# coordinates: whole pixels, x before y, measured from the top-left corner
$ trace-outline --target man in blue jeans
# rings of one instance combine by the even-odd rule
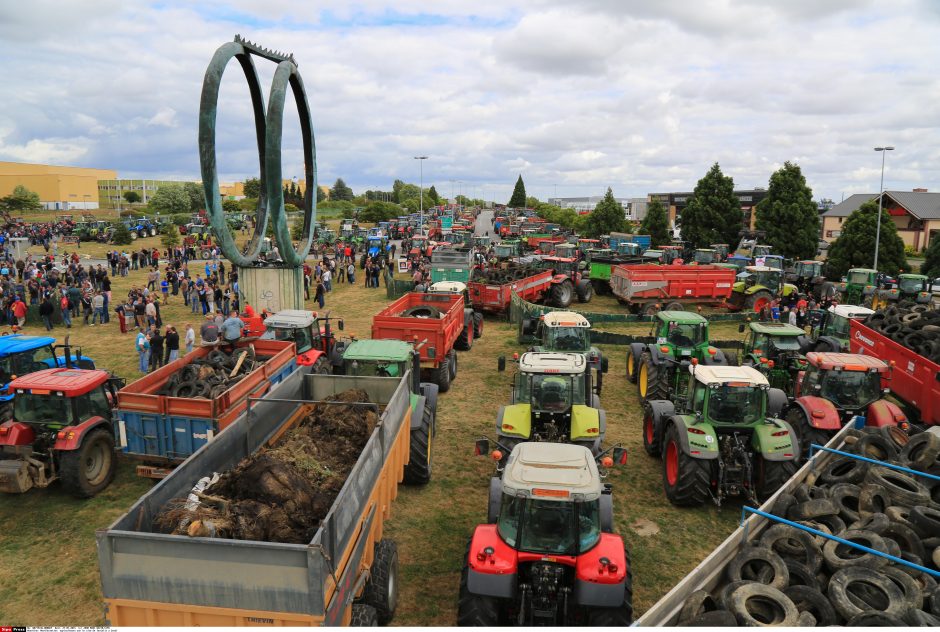
[[[135,348],[139,354],[139,371],[142,373],[147,373],[149,364],[150,348],[149,336],[145,333],[143,329],[139,329],[135,344]]]

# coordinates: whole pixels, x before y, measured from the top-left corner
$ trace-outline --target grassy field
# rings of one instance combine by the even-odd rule
[[[473,457],[473,440],[484,433],[491,435],[497,410],[509,397],[510,371],[502,375],[495,370],[498,356],[521,350],[515,341],[515,329],[503,321],[487,320],[483,338],[475,342],[472,351],[460,353],[458,376],[450,392],[440,397],[438,413],[438,431],[433,448],[434,472],[432,483],[421,489],[402,487],[386,534],[398,541],[401,560],[401,602],[394,623],[400,625],[451,625],[455,624],[458,579],[466,539],[475,525],[484,520],[488,479],[494,471],[492,461]],[[10,625],[101,625],[103,619],[94,531],[106,527],[151,486],[134,476],[131,463],[121,462],[115,483],[95,499],[80,501],[66,495],[56,486],[18,496],[0,496],[0,621]],[[634,388],[626,381],[623,348],[604,348],[611,362],[602,397],[608,420],[608,442],[621,442],[630,450],[629,464],[613,471],[608,480],[613,484],[616,528],[632,550],[636,613],[640,614],[662,596],[735,528],[741,509],[733,503],[720,510],[711,506],[696,510],[679,510],[668,504],[662,490],[659,461],[645,456],[640,437],[640,411]],[[115,321],[103,327],[74,326],[68,333],[98,364],[132,380],[138,377],[132,334],[121,335]],[[387,303],[384,289],[364,289],[361,278],[357,287],[339,284],[327,298],[327,309],[345,318],[345,335],[368,337],[372,315]],[[163,309],[163,322],[179,325],[200,320],[183,308],[180,297]],[[114,295],[123,295],[132,283],[141,284],[145,274],[138,272],[114,282]],[[716,325],[712,336],[725,339],[739,336],[736,324]],[[618,306],[612,299],[598,296],[589,311],[615,311]],[[646,334],[650,325],[636,324],[608,328],[613,331]],[[105,248],[91,244],[82,254],[97,254]],[[157,237],[139,241],[139,245],[158,245]],[[61,339],[67,331],[59,327],[52,333]],[[40,333],[41,327],[29,326],[26,333]]]

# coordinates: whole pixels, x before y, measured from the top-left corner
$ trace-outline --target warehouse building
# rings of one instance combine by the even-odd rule
[[[21,185],[38,194],[43,207],[48,210],[73,211],[99,209],[99,180],[115,179],[117,175],[115,170],[22,163],[0,161],[0,197],[10,195],[16,186]]]
[[[693,192],[673,192],[669,193],[650,193],[647,197],[648,202],[658,200],[666,207],[670,225],[675,227],[677,218],[681,217],[682,211],[693,196]],[[768,195],[765,189],[756,188],[752,190],[733,191],[741,203],[742,219],[742,226],[754,231],[756,218],[755,209],[756,205]]]
[[[561,198],[548,198],[548,204],[564,208],[569,208],[581,213],[593,211],[596,206],[604,199],[604,195],[593,196]],[[626,219],[633,220],[641,220],[645,217],[646,203],[646,198],[617,198],[613,198],[623,207]]]

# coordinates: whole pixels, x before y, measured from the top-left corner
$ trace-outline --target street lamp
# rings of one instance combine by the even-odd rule
[[[419,201],[419,229],[422,235],[424,234],[423,215],[423,161],[429,158],[426,156],[417,156],[413,158],[419,161],[420,169]]]
[[[895,150],[893,146],[875,147],[874,151],[881,152],[882,157],[881,178],[879,192],[879,202],[876,233],[876,239],[873,269],[878,270],[878,260],[880,240],[880,230],[882,209],[884,189],[883,184],[884,176],[885,156],[888,151]]]

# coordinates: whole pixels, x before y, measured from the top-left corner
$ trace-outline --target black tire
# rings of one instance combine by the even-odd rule
[[[924,593],[923,589],[916,579],[898,567],[892,566],[888,566],[879,571],[901,589],[908,610],[919,610],[923,609],[924,603]]]
[[[328,375],[332,374],[332,367],[329,360],[326,356],[322,356],[314,362],[312,369],[312,373],[322,375]]]
[[[916,469],[925,470],[929,468],[940,456],[940,438],[930,433],[924,432],[912,437],[900,453],[900,459],[902,463],[907,464]]]
[[[470,543],[469,541],[464,556],[460,579],[458,601],[457,625],[463,627],[495,627],[500,625],[500,605],[498,599],[476,594],[470,592],[468,586]]]
[[[398,601],[398,577],[399,557],[396,544],[393,540],[382,539],[374,545],[374,557],[369,579],[365,586],[362,598],[363,603],[371,606],[376,610],[378,625],[388,625],[394,616]]]
[[[461,351],[468,351],[471,349],[473,336],[472,331],[472,323],[464,326],[460,334],[457,338],[454,344],[454,348]]]
[[[838,509],[839,515],[847,524],[860,520],[859,509],[859,501],[861,492],[861,488],[857,485],[846,483],[842,483],[833,486],[830,490],[830,498],[836,505]]]
[[[789,583],[789,572],[782,558],[768,547],[761,545],[747,545],[730,562],[727,573],[730,581],[757,581],[781,590],[787,587]]]
[[[626,576],[624,584],[624,595],[622,604],[618,607],[592,607],[588,613],[588,626],[613,628],[629,626],[633,620],[632,587],[633,577],[629,551],[624,547],[626,566]]]
[[[566,280],[552,286],[549,291],[549,296],[551,304],[561,308],[566,308],[571,304],[574,293],[573,287],[570,281]]]
[[[668,364],[664,363],[658,365],[653,362],[652,357],[645,352],[641,358],[642,363],[639,368],[637,380],[638,392],[641,403],[651,400],[670,400],[671,378]]]
[[[644,412],[642,432],[644,449],[648,455],[658,458],[662,456],[662,429],[657,433],[656,422],[653,409],[647,402],[643,405]],[[669,420],[659,420],[661,424]]]
[[[870,468],[866,476],[866,482],[884,487],[887,491],[892,505],[914,506],[919,505],[926,505],[930,500],[930,492],[925,486],[911,476],[896,471],[875,467]]]
[[[810,573],[815,574],[822,566],[822,558],[821,551],[812,536],[806,532],[785,524],[778,524],[765,531],[760,540],[760,545],[782,557],[793,559],[806,566]]]
[[[578,301],[581,303],[587,303],[592,300],[594,292],[590,281],[584,280],[578,284],[576,289]]]
[[[490,480],[489,489],[489,493],[487,511],[487,524],[496,524],[501,507],[502,493],[502,483],[501,478],[497,476],[493,476]]]
[[[940,511],[934,508],[923,506],[914,506],[910,512],[910,520],[914,529],[925,535],[935,535],[940,534]]]
[[[763,458],[759,455],[756,455],[757,484],[756,488],[759,498],[766,499],[771,496],[787,482],[797,472],[797,463],[795,460],[781,461],[769,461]]]
[[[870,570],[887,565],[888,559],[869,553],[861,553],[857,550],[834,540],[829,540],[823,547],[823,554],[826,564],[831,571],[838,571],[850,567],[864,567]],[[859,529],[850,529],[839,534],[840,538],[854,542],[875,550],[886,551],[885,539],[871,531]]]
[[[878,627],[888,627],[899,628],[906,627],[906,623],[903,619],[875,610],[866,610],[854,616],[847,621],[845,625],[848,627],[865,627],[869,628]]]
[[[76,450],[59,452],[59,472],[62,485],[69,493],[81,498],[91,498],[107,487],[113,480],[116,468],[116,457],[113,434],[106,428],[97,428],[84,437],[80,446]]]
[[[776,588],[755,583],[750,583],[737,589],[730,595],[729,604],[729,609],[735,616],[739,625],[748,627],[767,626],[781,626],[794,627],[798,625],[799,613],[795,604],[782,592]]]
[[[711,469],[709,461],[695,459],[683,452],[675,425],[670,424],[666,430],[663,446],[663,458],[662,475],[664,488],[667,498],[674,506],[700,506],[708,499],[711,480]]]
[[[473,312],[473,330],[474,338],[478,339],[482,337],[483,332],[484,320],[484,315],[480,312]]]
[[[424,305],[420,305],[405,310],[399,315],[402,317],[425,318],[426,319],[441,318],[441,311],[435,307]]]
[[[433,417],[430,409],[426,404],[420,426],[410,431],[410,446],[409,450],[410,456],[409,463],[405,466],[403,482],[409,485],[425,485],[431,480],[433,464],[432,443],[432,421]]]
[[[456,351],[452,349],[449,354],[450,362],[450,377],[451,381],[455,380],[457,376],[457,371],[458,367],[457,365],[458,361]]]
[[[862,482],[868,470],[868,463],[844,456],[840,456],[831,460],[823,469],[818,480],[826,484],[834,484],[842,482],[858,484]]]
[[[637,371],[639,359],[633,352],[634,351],[628,349],[626,356],[626,378],[631,383],[636,384],[637,380]]]
[[[690,627],[707,627],[711,628],[720,627],[737,627],[737,620],[733,614],[726,610],[717,610],[708,612],[701,614],[682,625]]]
[[[793,601],[799,612],[809,612],[815,618],[817,627],[826,627],[839,624],[839,619],[837,613],[824,594],[817,589],[806,586],[790,586],[784,590],[784,594]]]
[[[853,452],[861,456],[878,460],[889,460],[893,461],[897,459],[898,453],[893,443],[883,436],[880,432],[878,434],[870,433],[866,434],[860,438],[853,447]]]
[[[358,604],[354,603],[352,606],[352,611],[350,625],[352,627],[378,627],[379,623],[377,613],[374,607],[364,604]]]
[[[850,619],[868,610],[876,610],[897,617],[902,617],[906,610],[902,591],[896,584],[881,573],[873,569],[856,566],[839,570],[831,578],[827,592],[830,602],[838,613],[845,619]],[[867,607],[860,607],[857,602],[864,602]],[[855,590],[848,589],[855,584]]]
[[[716,601],[708,591],[700,589],[690,594],[684,602],[677,621],[677,626],[686,626],[693,620],[705,613],[715,611],[719,608]]]
[[[444,360],[441,363],[434,371],[434,378],[433,380],[438,386],[440,393],[445,393],[449,391],[451,384],[451,369],[449,356],[445,356]]]
[[[797,436],[801,454],[803,458],[808,458],[810,447],[814,443],[818,445],[825,445],[832,436],[827,431],[815,428],[811,425],[803,409],[795,405],[786,413],[786,421],[790,424]]]

